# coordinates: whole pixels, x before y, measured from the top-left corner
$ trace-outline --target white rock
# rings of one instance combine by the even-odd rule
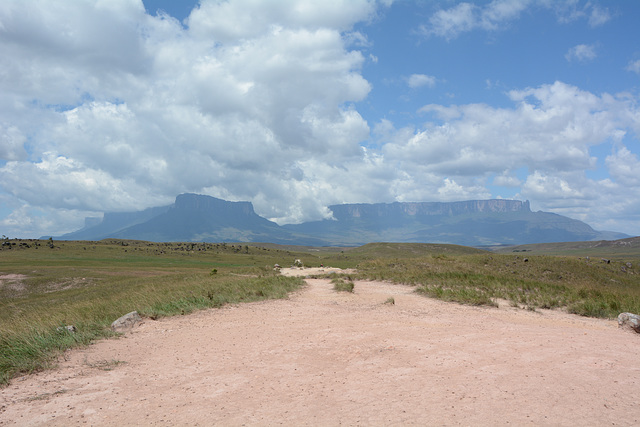
[[[619,327],[622,327],[630,329],[640,334],[640,316],[635,314],[625,312],[618,315],[618,323]]]
[[[131,329],[137,324],[142,322],[142,319],[136,310],[132,312],[127,314],[121,317],[114,321],[111,325],[111,329],[118,332],[126,331]]]

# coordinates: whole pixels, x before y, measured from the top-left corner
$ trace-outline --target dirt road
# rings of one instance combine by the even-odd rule
[[[122,338],[98,342],[86,349],[69,352],[56,370],[17,379],[8,387],[0,390],[0,425],[39,425],[202,425],[640,425],[640,408],[636,397],[640,384],[640,336],[620,330],[614,321],[582,318],[557,312],[468,307],[428,299],[413,293],[413,288],[377,282],[356,282],[354,294],[334,292],[327,280],[307,279],[308,286],[288,299],[239,305],[205,311],[193,315],[146,322]],[[383,303],[393,297],[395,304]]]

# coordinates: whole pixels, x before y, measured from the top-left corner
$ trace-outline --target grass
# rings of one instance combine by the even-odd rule
[[[360,278],[395,282],[416,285],[418,292],[427,296],[463,304],[497,306],[499,300],[507,300],[513,306],[529,309],[563,309],[569,312],[585,316],[610,318],[615,317],[621,312],[640,312],[640,270],[626,267],[628,260],[605,262],[597,262],[575,257],[503,255],[485,253],[464,255],[435,255],[414,259],[381,259],[360,263],[358,273]],[[638,266],[637,259],[631,264]]]
[[[532,244],[497,248],[495,252],[502,253],[512,253],[523,252],[529,255],[552,255],[586,257],[591,257],[595,259],[606,258],[620,260],[633,258],[637,259],[640,252],[640,237],[635,237],[612,241],[597,241],[550,243]]]
[[[336,277],[330,280],[333,285],[333,289],[338,292],[348,292],[353,293],[354,291],[354,285],[353,281],[349,280],[345,281],[344,279],[339,277]]]
[[[207,244],[206,250],[186,244],[108,241],[98,242],[56,242],[53,249],[48,248],[43,240],[38,248],[33,241],[27,241],[31,246],[0,251],[2,266],[0,276],[13,279],[3,279],[0,288],[0,385],[6,384],[16,375],[38,371],[53,366],[58,356],[67,349],[86,345],[95,340],[116,335],[110,329],[111,322],[126,313],[136,310],[142,315],[154,319],[166,316],[187,314],[200,309],[218,307],[226,304],[285,297],[305,283],[299,278],[282,277],[272,270],[272,264],[298,256],[287,251],[243,246]],[[57,330],[67,325],[74,325],[78,331]]]
[[[283,298],[303,284],[302,279],[270,275],[259,277],[229,276],[213,279],[207,273],[186,275],[180,274],[151,279],[124,280],[113,283],[103,282],[90,290],[74,289],[57,292],[55,296],[35,296],[24,301],[2,302],[3,321],[0,327],[0,383],[6,383],[16,374],[38,371],[50,367],[60,353],[69,348],[86,345],[96,339],[114,336],[109,327],[111,322],[127,312],[137,310],[141,315],[154,319],[167,316],[188,314],[196,310],[218,307],[231,303],[255,301],[273,298]],[[75,333],[57,328],[66,325],[73,325],[78,329]]]

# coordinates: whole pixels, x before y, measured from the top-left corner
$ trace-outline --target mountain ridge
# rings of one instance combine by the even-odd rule
[[[467,213],[531,211],[529,201],[525,201],[501,199],[491,199],[489,200],[476,200],[449,202],[400,202],[368,204],[361,203],[357,204],[330,205],[329,208],[333,213],[334,218],[338,220],[345,219],[349,216],[358,217],[362,216],[362,209],[369,215],[373,210],[379,215],[387,213],[402,213],[409,216],[424,215],[447,215],[452,216]]]
[[[124,213],[105,213],[103,220],[87,218],[84,228],[55,238],[61,240],[97,240],[112,238],[158,241],[254,242],[317,246],[350,246],[382,241],[397,242],[449,243],[470,246],[508,245],[570,241],[615,239],[629,237],[622,233],[597,231],[582,221],[547,212],[532,212],[528,201],[497,199],[448,202],[402,202],[367,204],[363,203],[334,205],[329,206],[334,218],[297,224],[279,225],[255,213],[252,203],[247,201],[232,202],[209,196],[187,193],[178,196],[172,205]]]

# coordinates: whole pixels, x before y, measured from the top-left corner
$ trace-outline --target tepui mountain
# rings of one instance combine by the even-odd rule
[[[97,240],[115,238],[164,242],[174,241],[209,242],[254,242],[314,246],[352,246],[375,242],[405,242],[446,243],[470,246],[511,245],[533,243],[543,243],[621,239],[629,236],[622,233],[595,230],[584,222],[548,212],[532,212],[528,201],[496,199],[453,202],[404,202],[365,204],[344,204],[328,206],[333,215],[332,219],[281,226],[256,214],[250,202],[231,202],[209,196],[193,194],[180,194],[172,205],[147,209],[139,212],[105,213],[103,218],[87,218],[83,229],[55,238],[62,240]]]

